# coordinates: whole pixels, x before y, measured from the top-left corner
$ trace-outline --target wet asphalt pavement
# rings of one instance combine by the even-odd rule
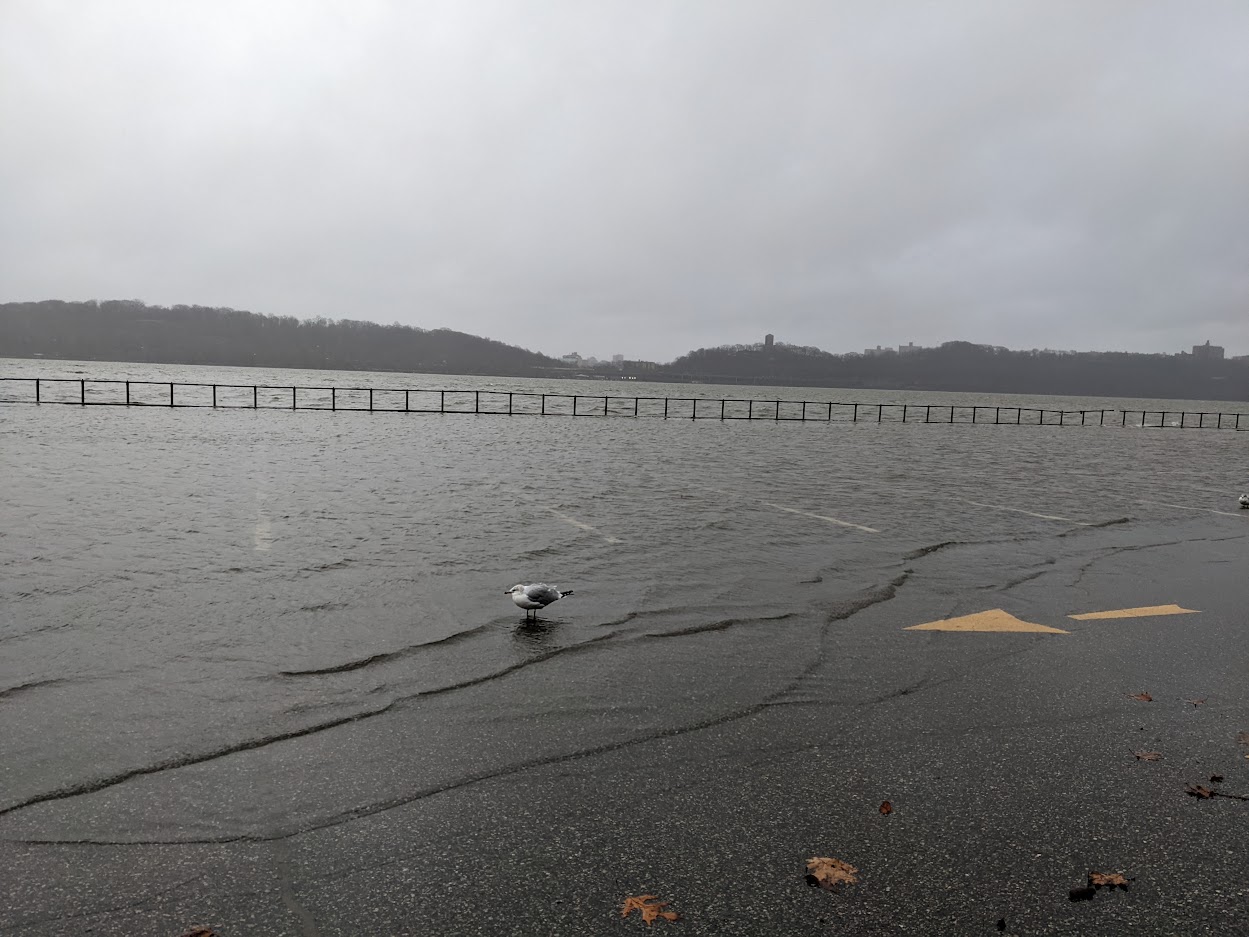
[[[1249,934],[1249,800],[1187,795],[1186,785],[1249,796],[1249,712],[1249,527],[1235,518],[1205,518],[1076,528],[1047,539],[933,546],[817,618],[732,622],[702,635],[648,642],[624,672],[596,675],[616,701],[604,724],[656,697],[689,701],[690,721],[636,736],[604,733],[604,744],[553,755],[548,736],[560,734],[558,708],[543,701],[580,680],[584,699],[597,693],[580,675],[593,644],[456,693],[444,712],[398,708],[374,720],[282,741],[281,765],[234,757],[9,814],[0,847],[0,933],[28,936],[76,934],[175,937],[200,924],[223,936],[618,934],[649,931],[636,914],[620,918],[626,895],[654,894],[682,917],[650,927],[653,934],[1180,935]],[[191,842],[144,844],[144,812],[178,812],[181,798],[208,796],[297,796],[370,806],[292,832],[270,817],[271,835],[202,829]],[[751,692],[740,710],[701,714],[699,686],[721,674],[701,667],[698,641],[736,640],[767,671],[770,646],[803,648],[799,675],[774,692]],[[1070,634],[907,632],[909,626],[994,608]],[[399,772],[422,772],[433,761],[452,766],[412,796],[389,804],[360,789]],[[857,867],[860,882],[831,892],[806,884],[803,863],[811,856],[834,856]],[[1072,614],[1172,603],[1194,614],[1079,621]],[[1123,873],[1130,885],[1072,901],[1090,871]],[[486,745],[503,754],[485,771],[473,753]],[[509,718],[481,723],[466,714],[486,710]],[[126,844],[110,845],[108,831],[122,828]],[[47,844],[77,831],[84,842]]]

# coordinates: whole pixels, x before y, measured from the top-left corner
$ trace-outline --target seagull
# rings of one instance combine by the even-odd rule
[[[563,597],[574,594],[572,590],[564,591],[545,583],[534,583],[530,584],[516,584],[504,594],[510,595],[514,604],[527,611],[527,619],[531,612],[536,620],[536,611],[541,609]]]
[[[1249,494],[1243,494],[1239,497],[1238,502],[1242,509],[1249,509]]]

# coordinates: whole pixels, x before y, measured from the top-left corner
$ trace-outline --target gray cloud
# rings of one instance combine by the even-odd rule
[[[1177,350],[1208,338],[1249,354],[1249,7],[1242,2],[956,2],[485,2],[63,2],[13,0],[0,7],[0,175],[4,205],[0,241],[0,299],[138,298],[463,329],[549,352],[670,358],[694,346],[777,338],[839,351],[960,338],[1023,347]]]

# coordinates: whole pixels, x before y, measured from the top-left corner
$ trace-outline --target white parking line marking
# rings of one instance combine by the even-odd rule
[[[269,552],[273,541],[270,519],[263,509],[263,503],[265,499],[265,494],[263,490],[258,488],[256,492],[257,508],[257,521],[253,533],[254,552]]]
[[[1138,503],[1165,506],[1184,510],[1197,511],[1201,511],[1225,516],[1236,517],[1245,517],[1246,514],[1235,513],[1211,509],[1145,499],[1138,499]]]
[[[767,506],[781,511],[824,521],[837,525],[872,533],[880,533],[877,529],[853,523],[829,516],[804,511],[768,502],[759,502]]]
[[[594,527],[562,513],[548,506],[547,510],[561,520],[573,526],[604,538],[609,543],[616,544],[623,543],[620,539],[606,535]]]
[[[1081,522],[1067,517],[1052,515],[1038,513],[1022,509],[999,505],[995,505],[972,501],[968,499],[963,499],[965,503],[993,509],[1019,513],[1038,518],[1056,521],[1060,521],[1074,524],[1078,526],[1092,526],[1087,522]]]

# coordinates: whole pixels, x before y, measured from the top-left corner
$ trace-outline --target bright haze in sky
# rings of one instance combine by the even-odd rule
[[[763,335],[838,352],[958,339],[1010,346],[1174,352],[1208,340],[1249,355],[1249,3],[1244,0],[942,0],[811,0],[415,0],[5,1],[0,4],[0,301],[128,298],[465,330],[545,352],[668,360],[695,347],[762,340]]]

